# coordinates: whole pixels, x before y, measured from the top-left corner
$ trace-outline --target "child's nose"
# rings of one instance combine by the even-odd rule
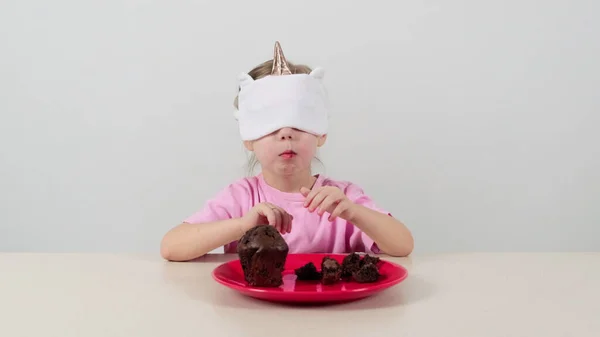
[[[281,129],[280,128],[279,135],[281,140],[292,139],[293,137],[294,131],[292,128],[286,127]]]

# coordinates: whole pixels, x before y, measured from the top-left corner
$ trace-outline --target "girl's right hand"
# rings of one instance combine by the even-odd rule
[[[293,216],[285,211],[284,209],[270,203],[265,202],[258,204],[248,211],[243,217],[243,228],[244,233],[248,230],[256,226],[264,224],[268,224],[275,227],[279,232],[283,234],[291,232]]]

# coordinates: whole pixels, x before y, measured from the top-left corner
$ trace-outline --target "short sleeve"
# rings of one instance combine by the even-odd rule
[[[200,210],[186,218],[183,222],[187,223],[201,223],[218,221],[241,217],[247,208],[249,197],[249,190],[240,184],[232,184],[222,190],[213,198],[205,202],[204,206]]]
[[[349,184],[346,189],[345,193],[348,199],[355,203],[368,208],[382,213],[391,216],[391,213],[384,209],[380,207],[364,192],[362,188],[354,184]],[[378,254],[381,252],[379,248],[372,238],[363,232],[359,231],[361,241],[364,246],[365,251],[368,253]]]

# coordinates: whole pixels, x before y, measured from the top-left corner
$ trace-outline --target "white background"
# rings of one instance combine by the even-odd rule
[[[0,251],[125,251],[158,252],[161,235],[200,208],[206,199],[244,174],[245,154],[232,116],[237,74],[271,58],[274,41],[279,39],[289,60],[327,68],[326,81],[334,107],[330,139],[320,155],[326,166],[315,168],[337,179],[352,180],[412,229],[416,240],[416,253],[448,251],[565,251],[600,250],[600,97],[600,6],[597,1],[363,1],[352,4],[347,1],[145,1],[5,0],[0,5]]]

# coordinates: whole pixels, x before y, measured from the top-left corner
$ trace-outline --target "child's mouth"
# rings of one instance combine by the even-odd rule
[[[286,151],[282,153],[281,152],[280,157],[281,157],[285,159],[289,159],[294,157],[297,154],[293,151]]]

